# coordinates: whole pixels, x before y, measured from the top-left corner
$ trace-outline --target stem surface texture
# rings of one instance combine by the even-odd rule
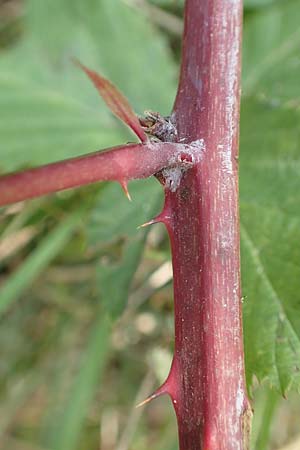
[[[176,165],[186,166],[185,156],[188,155],[193,162],[197,160],[194,156],[196,149],[196,145],[188,146],[183,144],[161,143],[149,142],[145,143],[124,145],[74,158],[19,172],[6,175],[0,177],[0,207],[2,206],[51,193],[100,181],[118,181],[127,192],[127,180],[149,177],[165,167]]]
[[[177,127],[179,143],[199,142],[199,156],[197,164],[183,174],[177,188],[165,184],[166,200],[163,214],[170,237],[173,259],[175,315],[175,352],[170,374],[165,384],[157,393],[170,393],[176,413],[179,432],[180,450],[247,450],[251,413],[245,389],[243,343],[241,316],[239,227],[238,202],[238,148],[240,85],[240,55],[242,4],[241,0],[187,0],[185,8],[185,26],[180,81],[172,118]]]

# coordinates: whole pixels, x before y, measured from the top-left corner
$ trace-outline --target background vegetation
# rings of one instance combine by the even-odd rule
[[[135,228],[159,211],[163,194],[155,179],[129,184],[133,202],[129,203],[117,184],[101,184],[13,206],[0,211],[0,343],[0,450],[141,450],[148,449],[175,450],[177,437],[174,414],[167,398],[159,399],[142,411],[133,407],[163,380],[169,369],[173,339],[172,292],[169,245],[165,231],[159,224],[146,231]],[[244,319],[247,379],[255,410],[253,449],[299,449],[299,423],[300,349],[300,191],[299,187],[300,113],[300,37],[300,0],[245,0],[245,11],[240,172]],[[183,0],[1,0],[0,5],[0,172],[4,172],[74,156],[134,139],[128,131],[112,117],[85,76],[71,62],[72,55],[110,78],[126,95],[138,113],[151,109],[166,114],[171,110],[178,76]]]

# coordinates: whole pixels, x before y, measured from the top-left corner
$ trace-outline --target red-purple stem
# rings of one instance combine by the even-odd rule
[[[186,143],[202,140],[202,155],[197,164],[183,175],[180,185],[175,192],[166,189],[165,222],[169,232],[173,258],[175,313],[175,354],[169,377],[159,393],[169,393],[172,398],[178,420],[180,450],[244,450],[248,448],[251,413],[245,388],[243,342],[241,316],[239,226],[238,201],[238,143],[240,87],[240,53],[242,10],[242,0],[187,0],[185,10],[185,25],[180,83],[174,109],[173,118],[177,126],[179,140]]]

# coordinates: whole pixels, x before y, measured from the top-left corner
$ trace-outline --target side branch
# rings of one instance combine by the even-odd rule
[[[146,178],[179,161],[181,153],[185,154],[190,147],[180,144],[148,142],[144,144],[130,144],[116,147],[82,156],[19,172],[6,175],[0,177],[0,207],[13,203],[63,190],[101,181],[119,181],[124,187],[128,180]]]

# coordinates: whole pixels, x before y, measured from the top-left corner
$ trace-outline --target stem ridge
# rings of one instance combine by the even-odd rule
[[[201,141],[201,155],[191,169],[182,174],[181,180],[175,190],[166,182],[165,191],[172,219],[167,227],[171,244],[174,280],[175,337],[176,384],[177,402],[174,406],[177,418],[180,450],[247,450],[249,441],[245,426],[245,417],[251,417],[251,412],[245,386],[240,284],[239,224],[238,207],[238,171],[237,162],[240,88],[240,54],[242,11],[242,2],[238,0],[225,1],[219,0],[187,0],[185,6],[185,24],[180,82],[172,116],[176,124],[178,142],[192,143]]]

